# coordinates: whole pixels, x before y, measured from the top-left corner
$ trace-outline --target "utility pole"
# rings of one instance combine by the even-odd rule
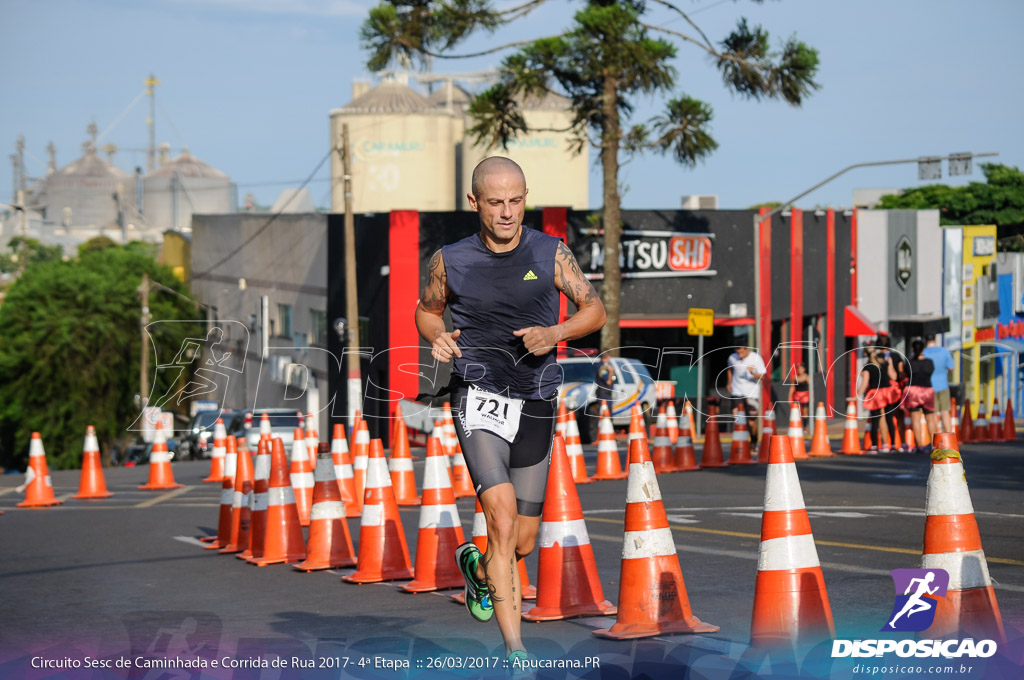
[[[354,423],[355,410],[361,409],[361,370],[359,350],[359,320],[357,290],[354,221],[352,199],[352,185],[349,125],[345,122],[342,127],[342,145],[341,152],[343,168],[345,263],[346,293],[346,314],[348,321],[348,348],[347,359],[348,370],[347,387],[349,424]]]
[[[148,405],[149,387],[148,373],[149,367],[149,348],[147,328],[150,319],[149,306],[149,295],[150,283],[148,274],[143,274],[142,282],[139,288],[139,293],[141,297],[141,310],[140,325],[141,347],[140,378],[140,398],[143,409]]]
[[[149,115],[146,122],[149,130],[149,145],[147,155],[147,172],[152,172],[155,167],[155,156],[156,152],[155,135],[155,88],[160,82],[152,73],[144,82],[150,106]]]

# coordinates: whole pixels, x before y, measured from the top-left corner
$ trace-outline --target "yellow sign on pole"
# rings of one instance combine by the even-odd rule
[[[714,321],[714,309],[690,308],[689,310],[687,331],[689,335],[705,336],[709,336],[713,335]]]

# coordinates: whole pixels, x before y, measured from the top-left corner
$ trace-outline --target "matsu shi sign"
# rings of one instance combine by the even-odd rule
[[[668,231],[623,230],[620,245],[619,260],[623,278],[654,278],[700,276],[713,276],[718,273],[711,268],[713,234],[703,234]],[[580,237],[574,247],[575,254],[586,277],[591,280],[603,279],[604,251],[602,230],[588,229],[580,232]]]

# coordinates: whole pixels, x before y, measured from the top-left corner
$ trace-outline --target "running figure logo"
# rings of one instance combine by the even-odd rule
[[[896,591],[895,603],[888,623],[880,630],[889,631],[920,632],[930,627],[934,620],[939,598],[945,598],[949,581],[948,573],[942,569],[894,569],[891,573]]]

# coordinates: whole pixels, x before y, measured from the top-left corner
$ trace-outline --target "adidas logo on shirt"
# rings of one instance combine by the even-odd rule
[[[531,270],[527,272],[527,273],[523,278],[524,281],[536,280],[539,278],[534,274],[535,273]]]

